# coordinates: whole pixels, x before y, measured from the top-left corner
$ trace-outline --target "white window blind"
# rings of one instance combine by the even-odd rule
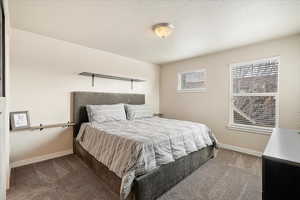
[[[184,72],[178,73],[178,91],[205,91],[206,89],[206,70],[204,69],[195,71],[188,72]]]
[[[272,57],[274,58],[269,58],[250,62],[231,65],[230,74],[231,72],[230,112],[230,126],[238,126],[253,129],[257,129],[261,128],[266,130],[277,126],[279,117],[278,108],[278,81],[279,57]]]

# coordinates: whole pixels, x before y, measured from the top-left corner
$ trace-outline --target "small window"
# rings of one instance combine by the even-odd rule
[[[202,69],[202,70],[193,71],[189,72],[184,72],[178,73],[178,91],[197,92],[207,91],[206,90],[206,69]]]
[[[274,57],[272,58],[268,58],[245,63],[234,64],[230,65],[230,78],[231,82],[230,87],[230,118],[229,127],[256,132],[271,132],[273,128],[278,126],[279,114],[278,94],[279,57]]]

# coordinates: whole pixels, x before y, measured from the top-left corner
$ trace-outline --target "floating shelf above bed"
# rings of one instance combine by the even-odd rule
[[[84,76],[92,77],[92,85],[94,88],[94,79],[95,77],[99,78],[112,79],[116,80],[127,81],[131,82],[131,87],[133,90],[133,82],[145,82],[145,80],[133,78],[123,77],[107,75],[94,73],[88,72],[82,72],[78,74]]]
[[[73,122],[68,122],[66,123],[61,123],[53,124],[45,125],[41,124],[38,126],[32,126],[24,128],[13,130],[14,131],[32,130],[38,130],[38,128],[41,132],[43,129],[52,128],[56,128],[58,127],[67,128],[71,126],[75,126],[77,124]]]

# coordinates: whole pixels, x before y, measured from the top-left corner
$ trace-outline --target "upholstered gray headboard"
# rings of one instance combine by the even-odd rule
[[[72,114],[71,112],[72,121],[76,123],[74,130],[74,137],[76,137],[80,128],[81,124],[85,122],[88,122],[88,118],[86,110],[86,105],[102,105],[107,104],[105,105],[121,103],[132,104],[144,104],[145,102],[145,95],[143,94],[115,93],[107,93],[85,92],[72,92],[71,96]]]

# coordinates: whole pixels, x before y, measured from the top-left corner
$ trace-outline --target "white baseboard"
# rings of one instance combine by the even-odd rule
[[[9,168],[8,171],[6,183],[6,190],[10,189],[10,178],[11,172],[11,168]]]
[[[35,163],[40,162],[51,159],[64,156],[66,155],[73,154],[73,149],[69,149],[69,150],[62,151],[54,153],[48,154],[41,156],[34,157],[29,159],[22,160],[11,163],[11,168],[14,168],[26,165]]]
[[[238,152],[247,154],[255,156],[260,157],[262,156],[262,152],[255,151],[250,149],[240,147],[226,144],[218,143],[220,144],[218,144],[220,148],[226,149]]]

